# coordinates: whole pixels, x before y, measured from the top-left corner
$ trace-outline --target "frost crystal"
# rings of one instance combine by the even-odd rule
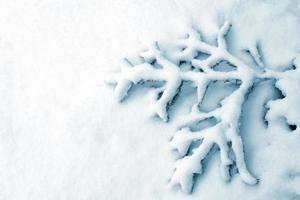
[[[228,52],[225,37],[232,25],[227,21],[220,29],[217,38],[217,45],[215,46],[202,41],[199,32],[193,29],[190,30],[186,38],[177,41],[177,51],[167,52],[163,52],[159,47],[158,43],[154,43],[151,48],[139,54],[143,61],[141,64],[134,65],[127,60],[127,64],[120,73],[113,74],[108,78],[107,82],[111,84],[116,84],[115,93],[117,99],[121,102],[126,96],[133,85],[149,81],[155,81],[164,82],[163,86],[159,87],[156,92],[156,97],[152,104],[152,114],[157,116],[166,122],[168,121],[168,107],[179,91],[183,82],[189,82],[191,87],[197,88],[197,104],[193,106],[192,110],[187,116],[183,116],[178,122],[176,132],[170,143],[171,149],[175,150],[180,154],[180,158],[176,161],[174,173],[170,180],[170,186],[179,185],[183,191],[188,193],[192,191],[194,180],[194,174],[202,174],[202,165],[203,161],[214,146],[217,146],[220,152],[220,173],[224,181],[230,181],[230,167],[235,166],[242,180],[246,183],[252,185],[259,181],[248,171],[244,158],[243,143],[239,133],[240,120],[242,107],[246,96],[257,80],[274,79],[279,83],[284,82],[284,78],[293,76],[293,70],[282,72],[276,72],[269,69],[265,68],[257,49],[249,49],[248,51],[259,69],[252,68],[239,59]],[[234,81],[240,83],[238,88],[228,96],[223,99],[220,107],[208,112],[201,111],[199,107],[203,101],[208,85],[213,81]],[[191,128],[195,124],[212,118],[216,120],[216,124],[196,131]],[[217,71],[214,67],[221,62],[226,62],[235,68],[229,71]],[[271,112],[276,112],[275,104],[280,104],[281,100],[270,103]],[[186,70],[180,67],[182,63],[191,63]],[[269,113],[268,118],[272,118],[275,114]],[[290,116],[291,121],[297,117]],[[207,55],[201,59],[199,55]],[[198,146],[192,145],[198,141]]]

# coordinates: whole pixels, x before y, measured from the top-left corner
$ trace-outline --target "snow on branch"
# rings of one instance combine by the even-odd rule
[[[188,193],[192,191],[195,174],[201,174],[203,171],[203,161],[214,146],[218,147],[220,154],[220,174],[224,181],[229,181],[231,177],[230,172],[230,167],[235,165],[242,180],[246,183],[251,185],[255,184],[259,181],[251,174],[247,168],[244,157],[243,143],[239,133],[241,113],[245,97],[253,86],[256,79],[280,79],[281,75],[280,73],[265,69],[259,72],[253,69],[242,61],[234,56],[228,51],[225,37],[232,25],[227,21],[220,29],[216,39],[217,41],[216,46],[207,43],[202,40],[199,32],[193,29],[190,30],[186,37],[177,41],[177,51],[167,52],[163,52],[156,41],[147,51],[141,52],[139,56],[143,59],[143,63],[134,65],[128,61],[120,73],[113,74],[108,78],[107,83],[116,84],[115,93],[117,99],[121,101],[127,96],[128,92],[134,84],[150,81],[163,81],[164,85],[157,89],[157,96],[151,104],[152,116],[156,115],[164,121],[168,122],[168,107],[178,93],[183,82],[189,82],[191,87],[197,88],[197,95],[198,99],[197,104],[193,106],[192,110],[187,116],[183,116],[177,123],[177,130],[170,144],[171,149],[176,150],[180,154],[181,158],[176,161],[174,173],[170,180],[170,186],[179,185],[183,191]],[[210,112],[204,112],[199,110],[209,84],[213,81],[229,81],[231,80],[237,80],[241,83],[237,89],[222,100],[221,106]],[[193,125],[211,118],[214,118],[217,123],[211,127],[205,128],[194,132],[191,128]],[[224,72],[215,70],[213,67],[222,61],[226,61],[236,68],[233,70]],[[257,49],[251,49],[249,51],[256,64],[260,67],[264,67]],[[183,70],[179,65],[183,62],[191,63],[188,70]],[[191,148],[194,142],[200,142],[199,146]],[[207,55],[204,59],[200,59],[198,55]],[[231,152],[234,156],[228,156]]]

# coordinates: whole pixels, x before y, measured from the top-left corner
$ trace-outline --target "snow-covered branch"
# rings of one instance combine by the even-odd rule
[[[162,51],[157,43],[154,43],[150,49],[144,52],[140,53],[140,57],[145,61],[141,64],[135,65],[130,64],[122,68],[121,72],[113,75],[106,81],[117,85],[115,91],[116,97],[120,102],[125,98],[132,85],[148,81],[164,81],[163,87],[158,89],[157,96],[151,105],[152,115],[156,115],[165,121],[168,121],[168,107],[178,92],[183,82],[189,82],[191,86],[196,88],[198,100],[196,105],[194,105],[192,110],[187,116],[183,116],[177,123],[177,131],[170,143],[171,148],[177,150],[181,157],[176,162],[175,171],[170,181],[170,186],[179,185],[185,193],[191,191],[194,183],[193,178],[195,174],[201,174],[203,170],[202,163],[214,145],[220,149],[220,169],[222,178],[226,181],[230,180],[229,166],[235,165],[243,181],[248,184],[256,184],[257,180],[248,170],[245,163],[243,145],[239,132],[239,124],[241,116],[242,107],[246,96],[256,79],[280,79],[282,74],[265,68],[257,49],[251,49],[249,51],[255,63],[264,70],[256,71],[228,51],[225,37],[231,26],[230,22],[225,22],[218,32],[216,46],[209,44],[201,40],[200,33],[193,29],[191,29],[186,38],[180,39],[177,44],[178,49],[166,54]],[[222,100],[220,107],[210,112],[203,112],[198,109],[205,95],[208,85],[213,81],[219,80],[223,81],[236,80],[240,82],[239,87],[231,94]],[[205,128],[198,131],[192,131],[191,127],[195,124],[213,117],[217,123],[211,127]],[[236,68],[233,70],[224,72],[215,70],[213,67],[222,61],[226,61]],[[190,63],[189,70],[182,70],[180,65],[183,62]],[[189,152],[193,142],[200,142],[199,146],[194,148]],[[204,55],[207,57],[200,59],[198,55]],[[228,156],[231,151],[235,156]]]

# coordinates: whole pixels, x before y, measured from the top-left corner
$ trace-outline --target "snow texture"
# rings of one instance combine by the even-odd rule
[[[254,48],[246,50],[257,67],[249,66],[228,51],[226,41],[226,36],[232,25],[227,21],[220,27],[216,40],[216,47],[202,40],[200,32],[191,27],[187,35],[176,42],[176,48],[164,53],[157,41],[147,50],[140,53],[139,63],[135,64],[125,59],[126,64],[120,73],[113,74],[107,79],[107,83],[116,85],[115,94],[118,101],[122,102],[133,86],[147,82],[160,82],[164,84],[156,86],[154,101],[150,104],[151,116],[157,116],[167,123],[169,119],[168,109],[180,91],[183,82],[188,82],[190,86],[196,88],[197,94],[197,102],[188,115],[182,117],[176,122],[177,130],[170,142],[170,148],[179,154],[179,158],[175,164],[175,169],[169,183],[171,187],[179,185],[184,192],[189,193],[193,190],[195,175],[203,174],[203,163],[215,145],[219,148],[220,155],[220,175],[225,182],[230,181],[232,174],[231,169],[235,166],[244,183],[251,185],[258,183],[258,179],[252,175],[247,168],[244,156],[243,144],[240,134],[240,122],[243,105],[249,93],[259,81],[272,79],[276,81],[276,87],[287,97],[268,103],[269,112],[266,117],[267,123],[277,116],[285,118],[291,128],[295,130],[299,122],[300,117],[298,112],[293,112],[294,108],[283,105],[297,105],[298,99],[292,94],[299,93],[299,84],[295,84],[294,88],[286,85],[292,80],[298,81],[300,65],[295,62],[291,69],[287,68],[285,72],[268,69],[262,60],[258,45]],[[207,113],[200,109],[209,84],[216,81],[229,82],[236,84],[238,88],[222,100],[219,107]],[[193,128],[197,124],[214,118],[215,123],[197,130]],[[217,68],[220,64],[225,62],[232,69]]]
[[[260,200],[264,199],[279,200],[300,200],[300,166],[299,103],[299,57],[300,43],[300,0],[181,0],[121,0],[0,0],[0,180],[0,200],[211,200]],[[246,50],[254,51],[258,45],[262,63],[269,68],[281,72],[288,69],[293,70],[277,80],[255,81],[253,89],[245,98],[240,119],[239,134],[242,139],[247,169],[259,180],[259,184],[252,186],[244,184],[235,164],[230,167],[231,182],[224,182],[220,177],[220,159],[218,145],[214,145],[202,163],[203,173],[195,176],[192,195],[187,195],[177,187],[170,189],[167,184],[173,173],[175,160],[182,158],[177,153],[170,150],[168,143],[178,129],[180,119],[191,112],[192,106],[198,102],[196,88],[185,80],[167,110],[169,120],[167,124],[158,118],[148,118],[148,110],[162,93],[164,81],[134,84],[121,105],[115,101],[113,89],[102,83],[109,73],[120,70],[120,60],[125,56],[134,65],[141,64],[143,60],[135,57],[143,47],[157,40],[162,54],[177,65],[180,50],[175,39],[191,28],[201,31],[202,41],[215,47],[219,28],[226,18],[233,24],[226,36],[227,51],[255,70],[261,70]],[[209,83],[199,109],[202,112],[209,112],[221,107],[219,103],[239,88],[241,81],[219,81]],[[218,122],[213,118],[188,127],[194,132],[211,127]],[[212,69],[223,72],[233,71],[234,67],[225,62],[221,62]],[[180,62],[180,70],[191,71],[191,62]],[[194,141],[186,156],[196,150],[201,141]],[[196,57],[201,60],[208,56],[203,54]],[[235,159],[230,145],[230,159]],[[155,64],[158,69],[163,67]]]

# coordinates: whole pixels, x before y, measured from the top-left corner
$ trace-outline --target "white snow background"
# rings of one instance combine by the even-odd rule
[[[229,36],[231,53],[244,60],[248,59],[242,49],[254,47],[259,40],[266,65],[274,69],[281,69],[291,64],[291,60],[298,56],[300,48],[300,3],[296,0],[239,1],[235,0],[214,1],[204,0],[156,0],[152,1],[136,0],[35,0],[28,1],[15,0],[0,0],[0,178],[0,200],[82,199],[91,200],[163,200],[196,199],[211,200],[228,199],[232,200],[265,199],[300,199],[300,139],[299,132],[290,132],[284,123],[270,122],[268,129],[262,121],[263,105],[268,101],[278,97],[278,91],[274,90],[273,82],[263,82],[249,96],[243,111],[241,133],[244,143],[246,161],[249,169],[260,181],[258,185],[250,186],[243,183],[239,176],[234,176],[230,183],[225,183],[219,178],[218,155],[212,155],[205,166],[205,172],[196,182],[193,193],[189,194],[167,188],[167,183],[172,173],[175,161],[167,146],[173,134],[172,119],[168,124],[156,119],[149,119],[147,112],[149,97],[147,88],[140,88],[133,92],[129,98],[120,105],[113,96],[113,88],[105,85],[103,81],[108,74],[120,70],[122,57],[136,55],[140,49],[154,41],[169,41],[184,33],[188,25],[193,25],[201,30],[208,41],[212,41],[224,19],[230,20],[233,26]],[[194,94],[185,94],[174,106],[172,113],[188,112],[187,106],[196,99]],[[299,98],[297,81],[282,84],[289,85],[292,92],[295,87],[295,96]],[[285,105],[284,109],[299,110],[299,103]]]

